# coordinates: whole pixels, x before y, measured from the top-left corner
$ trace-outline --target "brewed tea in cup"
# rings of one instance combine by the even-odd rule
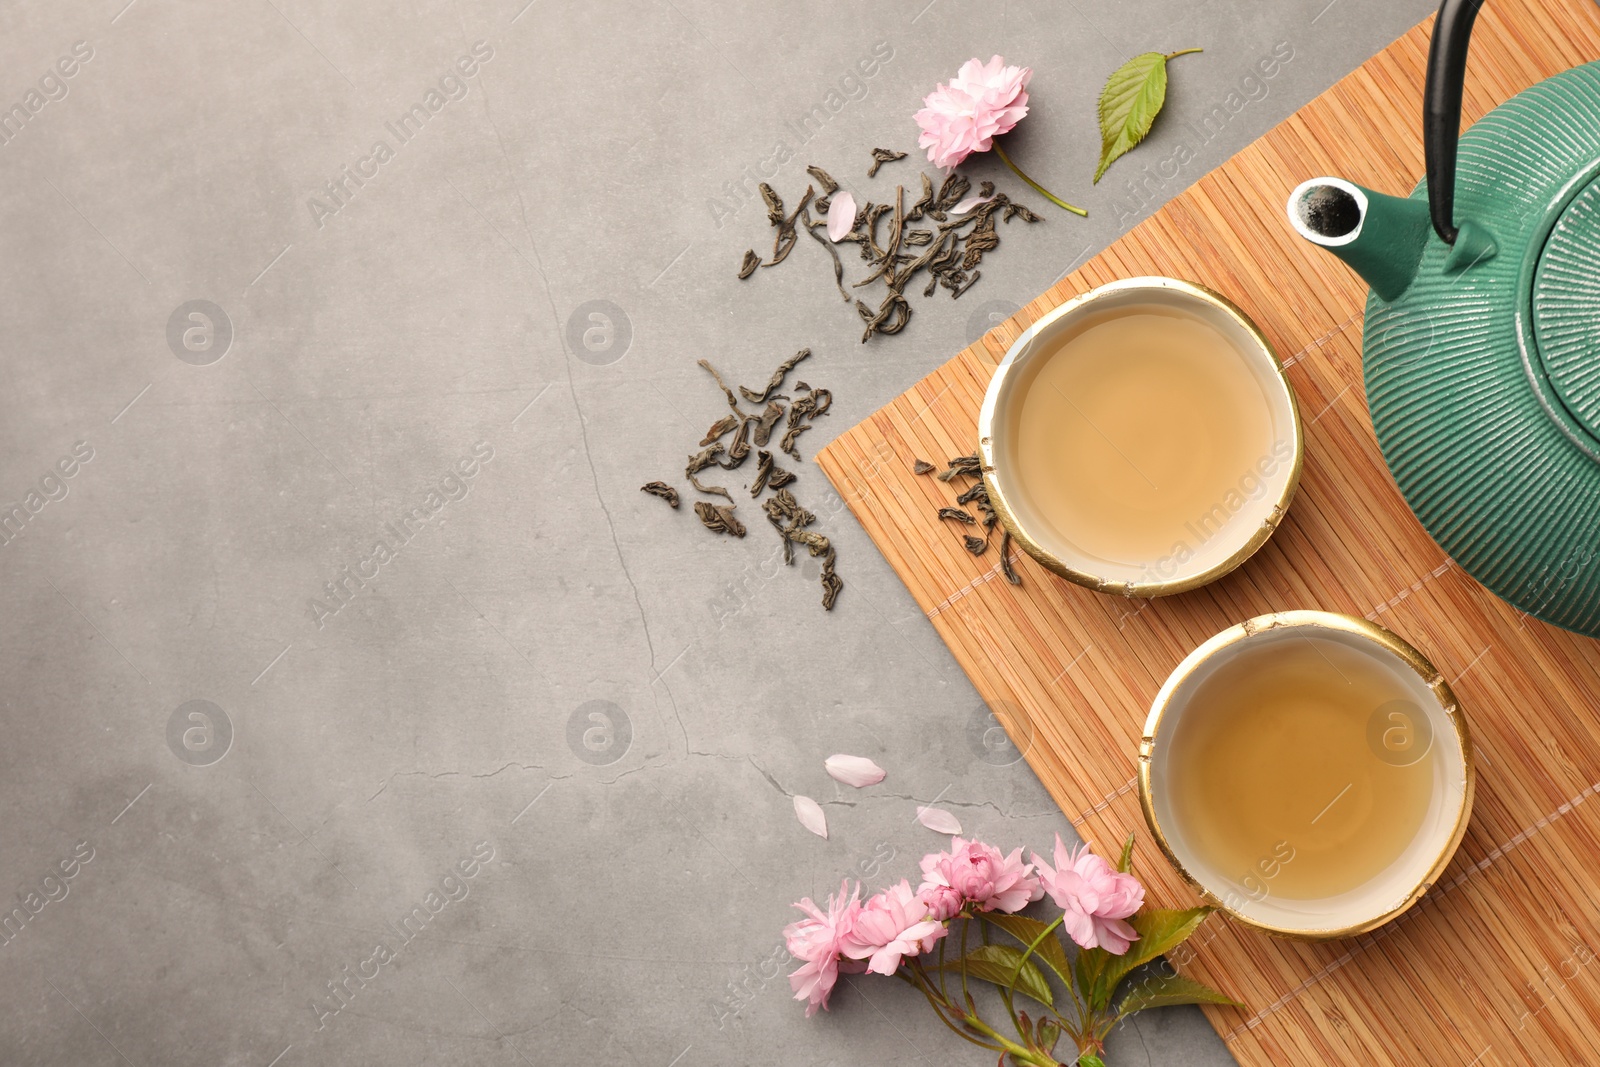
[[[1218,634],[1188,656],[1162,688],[1147,723],[1141,754],[1141,790],[1148,822],[1169,857],[1198,889],[1242,921],[1284,935],[1311,938],[1344,936],[1372,928],[1404,910],[1431,884],[1458,844],[1470,810],[1473,782],[1468,729],[1451,691],[1420,653],[1388,631],[1363,620],[1309,610],[1264,616]]]

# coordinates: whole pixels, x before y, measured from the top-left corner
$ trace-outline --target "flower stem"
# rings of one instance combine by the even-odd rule
[[[1066,202],[1048,191],[1027,175],[1012,161],[997,139],[993,144],[994,149],[1001,159],[1016,175],[1037,192],[1058,206],[1082,217],[1088,217],[1087,211]]]

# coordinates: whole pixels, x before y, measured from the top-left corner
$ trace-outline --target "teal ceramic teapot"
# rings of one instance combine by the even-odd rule
[[[1288,205],[1289,220],[1303,236],[1339,256],[1368,282],[1362,363],[1369,408],[1383,456],[1406,501],[1432,538],[1470,575],[1521,611],[1570,630],[1600,637],[1600,62],[1565,71],[1514,96],[1459,135],[1461,101],[1470,27],[1483,0],[1444,0],[1431,39],[1424,104],[1425,180],[1406,198],[1388,196],[1337,178],[1314,179],[1293,190]]]

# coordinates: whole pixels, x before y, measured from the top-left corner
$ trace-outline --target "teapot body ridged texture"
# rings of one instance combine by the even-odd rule
[[[1431,235],[1411,286],[1390,304],[1369,293],[1364,329],[1364,375],[1368,404],[1384,459],[1408,504],[1436,542],[1472,576],[1521,611],[1576,632],[1600,637],[1600,257],[1600,196],[1600,62],[1555,75],[1499,106],[1462,135],[1455,184],[1455,217],[1493,234],[1493,251],[1468,264],[1447,261],[1453,248]],[[1420,184],[1411,196],[1426,199],[1427,189]]]

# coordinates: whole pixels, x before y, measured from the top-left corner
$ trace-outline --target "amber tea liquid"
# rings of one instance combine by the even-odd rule
[[[1173,554],[1177,545],[1192,554],[1250,500],[1265,492],[1265,480],[1293,458],[1288,441],[1275,444],[1271,410],[1261,384],[1230,339],[1211,323],[1195,315],[1157,306],[1137,306],[1089,317],[1041,360],[1012,416],[1017,479],[1038,515],[1085,554],[1136,567]]]
[[[1341,642],[1317,637],[1296,637],[1248,647],[1223,662],[1193,691],[1170,742],[1167,785],[1188,846],[1223,876],[1239,881],[1249,898],[1324,899],[1361,887],[1399,858],[1415,838],[1428,813],[1434,786],[1431,731],[1418,703],[1415,674]]]

